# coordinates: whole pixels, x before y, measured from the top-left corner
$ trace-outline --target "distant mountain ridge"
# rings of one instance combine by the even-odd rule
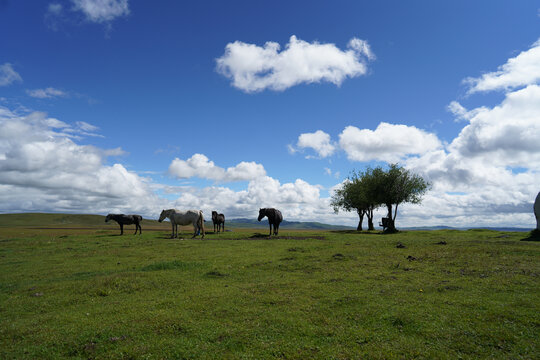
[[[36,227],[40,226],[44,227],[59,226],[63,227],[72,226],[81,226],[86,227],[101,226],[105,225],[104,221],[105,215],[79,214],[51,213],[12,213],[10,214],[0,214],[0,227],[14,227],[29,226]],[[283,229],[324,230],[353,230],[357,227],[342,225],[333,225],[317,222],[308,222],[290,221],[284,220],[279,227]],[[527,232],[532,230],[532,228],[505,227],[466,227],[460,228],[445,226],[434,226],[400,227],[398,225],[398,229],[405,230],[469,230],[482,229],[498,231],[519,232]],[[268,227],[268,222],[266,218],[260,222],[255,219],[245,218],[235,218],[227,220],[225,224],[226,228],[243,228],[264,229]],[[143,228],[145,223],[154,227],[163,227],[170,228],[169,222],[159,223],[154,219],[143,219]],[[207,229],[212,224],[211,219],[205,219]],[[378,226],[376,230],[381,230]]]
[[[326,224],[318,222],[308,222],[290,221],[284,220],[280,225],[280,229],[302,229],[325,230],[348,230],[355,229],[355,227],[348,226],[344,225],[334,225]],[[255,219],[241,218],[236,218],[234,219],[226,220],[226,226],[229,226],[239,228],[263,228],[268,226],[268,222],[267,219],[264,219],[259,222]]]

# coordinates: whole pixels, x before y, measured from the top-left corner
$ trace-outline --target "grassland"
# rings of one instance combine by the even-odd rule
[[[389,235],[348,231],[282,231],[278,238],[267,239],[265,230],[238,230],[190,240],[189,228],[183,229],[182,239],[168,239],[168,227],[134,236],[130,226],[121,237],[116,226],[94,228],[85,222],[78,230],[74,223],[60,230],[3,225],[0,229],[0,359],[48,358],[151,359],[448,359],[465,358],[540,359],[538,334],[540,329],[540,243],[520,240],[527,234],[481,230],[461,231],[412,231]]]

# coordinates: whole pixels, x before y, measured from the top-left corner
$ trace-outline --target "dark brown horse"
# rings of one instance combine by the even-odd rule
[[[220,230],[221,228],[223,232],[225,231],[224,227],[225,221],[225,217],[223,213],[219,214],[215,211],[212,211],[212,219],[214,226],[214,232],[216,232],[216,224],[217,226],[217,231],[219,234]]]
[[[136,229],[135,233],[136,235],[138,230],[140,235],[141,233],[142,235],[142,229],[140,225],[140,223],[142,220],[142,216],[138,215],[111,214],[108,214],[105,219],[105,222],[108,222],[110,220],[114,220],[118,223],[120,227],[121,233],[120,235],[123,235],[123,225],[127,225],[134,224],[136,225]]]
[[[268,217],[269,226],[270,228],[270,232],[269,236],[273,235],[272,234],[272,224],[274,227],[274,235],[278,235],[279,226],[283,219],[281,212],[279,210],[272,208],[263,208],[259,210],[258,222],[262,220],[265,216]]]

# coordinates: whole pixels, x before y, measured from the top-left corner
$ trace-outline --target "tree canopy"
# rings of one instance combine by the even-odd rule
[[[390,164],[386,170],[379,166],[375,168],[368,168],[363,172],[353,172],[351,176],[344,182],[341,188],[335,191],[331,203],[336,213],[341,209],[348,211],[356,210],[359,216],[359,222],[357,230],[362,230],[362,225],[364,214],[368,219],[368,230],[374,230],[373,223],[373,211],[380,206],[384,206],[388,209],[387,222],[388,226],[387,231],[391,232],[396,231],[395,224],[398,206],[403,203],[420,203],[424,194],[431,185],[420,176],[395,164]]]

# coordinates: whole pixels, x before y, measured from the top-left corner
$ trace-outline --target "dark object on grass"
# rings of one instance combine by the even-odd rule
[[[216,224],[217,226],[217,231],[219,234],[220,230],[220,228],[223,232],[225,231],[224,227],[225,221],[225,215],[221,213],[219,215],[216,211],[212,211],[212,219],[214,227],[214,234],[216,231]]]
[[[396,246],[396,248],[406,248],[406,246],[400,242],[398,242]]]
[[[123,235],[123,225],[128,225],[135,224],[136,226],[135,234],[137,234],[137,229],[139,232],[139,234],[142,234],[142,229],[140,225],[140,223],[142,220],[142,216],[138,215],[111,214],[108,214],[105,219],[105,223],[112,219],[118,223],[120,227],[121,233],[120,235]]]
[[[380,226],[383,228],[383,233],[390,225],[390,218],[386,217],[383,217],[380,222],[379,225]]]
[[[536,231],[540,231],[540,192],[539,192],[535,200],[534,206],[533,208],[535,216],[537,223]]]
[[[270,228],[270,232],[269,236],[271,236],[272,234],[272,226],[273,224],[274,228],[273,234],[278,236],[279,225],[283,220],[282,214],[279,210],[272,208],[261,208],[259,211],[258,221],[261,221],[265,216],[268,217],[269,226]]]
[[[521,239],[521,241],[540,241],[540,230],[535,229],[529,232],[529,236],[525,238]]]
[[[441,242],[437,242],[436,244],[441,245],[447,245],[447,242],[445,241],[439,241]]]

